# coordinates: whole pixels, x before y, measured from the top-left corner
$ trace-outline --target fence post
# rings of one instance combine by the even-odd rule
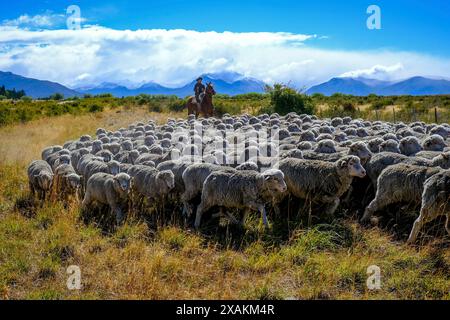
[[[379,121],[379,118],[378,111],[377,108],[375,111],[376,115],[376,120]]]
[[[438,118],[437,107],[435,107],[434,110],[435,119],[435,123],[438,124]]]
[[[393,120],[395,124],[396,122],[396,118],[395,107],[391,108],[393,109]]]

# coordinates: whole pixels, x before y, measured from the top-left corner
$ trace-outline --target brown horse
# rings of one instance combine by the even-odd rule
[[[197,118],[201,113],[206,117],[212,117],[214,112],[213,101],[213,97],[216,93],[212,83],[208,83],[206,87],[204,96],[201,104],[197,103],[195,96],[190,97],[187,102],[186,106],[188,110],[188,115],[194,114]]]

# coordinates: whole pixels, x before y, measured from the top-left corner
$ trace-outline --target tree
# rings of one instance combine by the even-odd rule
[[[51,101],[52,100],[63,100],[64,98],[64,96],[63,95],[59,93],[54,93],[56,94],[53,94],[49,97]]]
[[[295,112],[299,114],[313,114],[315,110],[315,105],[311,97],[295,89],[285,85],[281,84],[276,84],[272,87],[268,88],[269,93],[271,98],[271,103],[274,107],[274,111],[280,114],[280,115],[284,115],[290,112]]]

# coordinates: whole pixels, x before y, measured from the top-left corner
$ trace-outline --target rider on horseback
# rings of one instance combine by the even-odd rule
[[[201,104],[202,101],[205,93],[206,88],[204,84],[202,82],[203,78],[201,77],[200,77],[196,80],[197,82],[194,87],[195,97],[198,104]]]

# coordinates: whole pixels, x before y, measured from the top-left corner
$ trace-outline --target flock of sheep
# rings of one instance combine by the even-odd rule
[[[231,116],[227,114],[221,118],[195,119],[194,115],[186,119],[170,119],[162,126],[151,120],[147,123],[137,123],[115,131],[97,129],[95,138],[85,134],[75,141],[68,141],[62,146],[52,146],[42,150],[42,160],[33,160],[28,169],[29,183],[32,194],[37,193],[42,201],[49,197],[54,200],[58,198],[67,203],[73,195],[77,201],[82,199],[82,211],[88,213],[99,207],[107,208],[118,224],[122,223],[130,211],[138,212],[167,203],[176,204],[172,214],[183,216],[187,224],[194,222],[195,229],[200,227],[204,213],[219,208],[219,214],[234,223],[244,223],[248,212],[255,211],[260,213],[264,224],[268,225],[268,208],[276,219],[282,219],[286,203],[304,201],[305,205],[314,206],[313,214],[332,218],[338,206],[360,208],[363,223],[370,222],[373,214],[380,213],[389,205],[405,203],[420,205],[420,214],[415,222],[408,241],[414,243],[423,225],[441,215],[446,215],[446,229],[450,234],[450,145],[447,141],[450,136],[450,125],[443,124],[371,122],[347,117],[321,120],[313,116],[290,113],[285,116],[274,114]],[[240,222],[236,217],[236,212],[243,213]]]

